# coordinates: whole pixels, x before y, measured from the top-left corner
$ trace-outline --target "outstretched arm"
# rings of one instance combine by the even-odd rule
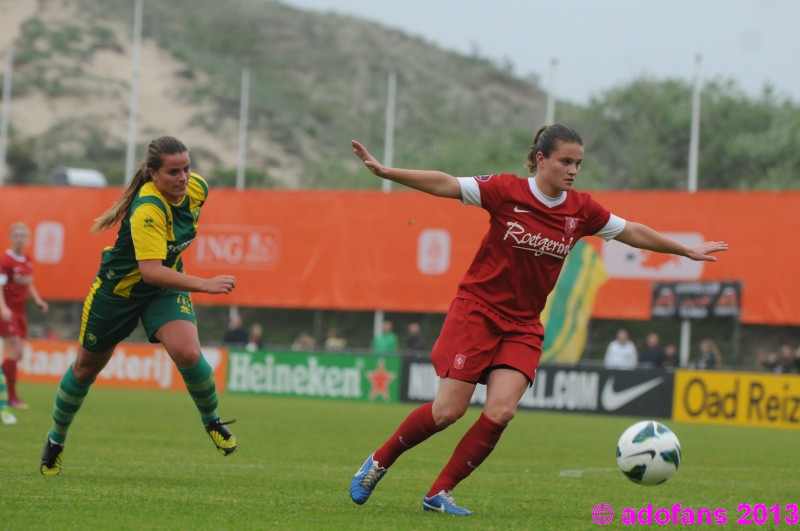
[[[727,250],[729,244],[719,241],[710,241],[694,247],[686,247],[674,241],[645,225],[633,222],[627,222],[625,228],[615,239],[630,246],[662,253],[684,256],[696,261],[717,261],[717,258],[710,254]]]
[[[138,265],[144,282],[161,288],[193,292],[203,292],[211,294],[229,294],[236,286],[236,278],[231,275],[219,275],[209,279],[194,276],[182,273],[163,265],[161,260],[139,260]]]
[[[388,167],[384,166],[373,157],[362,144],[354,139],[351,144],[356,155],[363,161],[365,166],[374,174],[380,177],[430,194],[434,196],[461,199],[461,189],[457,178],[449,174],[440,171],[422,170],[413,170]]]

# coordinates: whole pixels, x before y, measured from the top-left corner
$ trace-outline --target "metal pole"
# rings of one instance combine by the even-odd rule
[[[702,83],[700,71],[701,57],[698,53],[695,58],[696,67],[694,85],[692,99],[692,107],[690,141],[689,152],[688,185],[688,190],[691,194],[697,191],[698,183],[699,136],[700,122],[700,112]]]
[[[236,182],[236,189],[240,191],[244,190],[245,186],[246,155],[247,149],[247,138],[248,118],[249,100],[250,78],[250,68],[244,68],[242,72],[240,108],[239,133],[238,160]]]
[[[543,125],[552,125],[555,121],[555,110],[556,98],[555,94],[556,74],[558,61],[553,57],[550,62],[550,77],[547,98],[545,124]]]
[[[8,131],[10,118],[11,102],[11,93],[13,72],[14,52],[13,46],[9,46],[3,79],[2,100],[2,112],[0,115],[0,185],[5,184],[5,174],[8,138]]]
[[[126,152],[125,183],[129,183],[134,178],[136,136],[139,92],[141,35],[142,31],[142,20],[143,0],[136,0],[135,5],[133,34],[133,38],[131,86],[131,97],[129,111],[129,122],[127,146]]]
[[[385,135],[385,144],[383,164],[389,167],[393,166],[393,153],[396,105],[396,89],[397,79],[396,72],[390,71],[388,80]],[[373,337],[379,336],[382,332],[384,318],[384,314],[383,310],[376,310],[374,314],[373,333]],[[383,192],[388,193],[391,189],[391,181],[384,179],[382,185]]]
[[[396,105],[396,74],[393,70],[389,75],[388,82],[385,133],[385,146],[383,164],[388,167],[393,166],[393,153]],[[384,179],[382,185],[382,190],[388,193],[391,189],[391,181]]]
[[[680,362],[679,366],[684,368],[688,367],[690,355],[691,329],[691,321],[685,318],[681,323],[680,347],[679,356]]]
[[[690,138],[687,189],[689,193],[697,193],[698,181],[699,143],[700,111],[700,106],[702,86],[700,71],[701,59],[701,55],[697,54],[695,57],[695,75],[693,92],[692,97],[692,108]],[[681,366],[686,367],[689,361],[689,357],[691,330],[691,321],[685,318],[681,324],[680,353]]]

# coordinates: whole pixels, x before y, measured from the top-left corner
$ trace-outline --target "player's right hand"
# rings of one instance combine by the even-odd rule
[[[204,291],[210,294],[229,294],[236,286],[236,280],[234,276],[230,275],[220,275],[206,280],[207,285]]]

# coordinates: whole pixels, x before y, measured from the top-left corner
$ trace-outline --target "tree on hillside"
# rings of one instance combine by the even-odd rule
[[[687,183],[692,88],[688,83],[676,80],[663,81],[641,78],[629,84],[617,87],[590,101],[588,107],[571,107],[560,118],[581,132],[586,146],[586,157],[582,177],[582,187],[617,189],[686,189]],[[748,189],[797,188],[800,174],[800,153],[797,149],[800,126],[800,108],[787,100],[782,100],[767,87],[757,99],[747,98],[733,82],[712,81],[704,86],[701,102],[700,134],[699,187],[707,189],[729,188]]]

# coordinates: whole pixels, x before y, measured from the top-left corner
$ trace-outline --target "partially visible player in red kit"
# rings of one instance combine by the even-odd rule
[[[583,143],[576,130],[557,124],[538,129],[528,156],[528,171],[536,177],[522,178],[508,174],[458,178],[443,172],[383,167],[358,141],[351,142],[355,153],[374,175],[437,196],[462,200],[464,204],[482,207],[489,213],[489,229],[459,286],[430,357],[441,382],[434,400],[413,410],[388,440],[367,458],[350,482],[350,496],[357,505],[365,503],[379,481],[400,455],[463,417],[478,382],[487,385],[486,401],[481,415],[456,446],[452,456],[423,498],[422,510],[469,516],[471,512],[455,503],[451,491],[489,456],[515,414],[519,400],[533,380],[542,352],[544,332],[539,316],[569,253],[580,238],[591,235],[614,239],[633,247],[688,257],[700,261],[717,261],[711,254],[728,249],[725,242],[712,241],[688,248],[646,226],[614,216],[588,194],[572,190],[584,156]]]
[[[30,240],[30,229],[23,223],[17,222],[11,225],[9,234],[10,246],[0,257],[0,330],[0,335],[3,339],[4,349],[4,357],[2,367],[6,377],[8,389],[8,402],[10,406],[28,410],[29,406],[20,400],[16,392],[17,372],[17,362],[22,359],[24,348],[24,341],[27,337],[26,302],[30,297],[45,314],[48,310],[48,304],[40,296],[33,283],[33,263],[31,257],[25,252]]]

